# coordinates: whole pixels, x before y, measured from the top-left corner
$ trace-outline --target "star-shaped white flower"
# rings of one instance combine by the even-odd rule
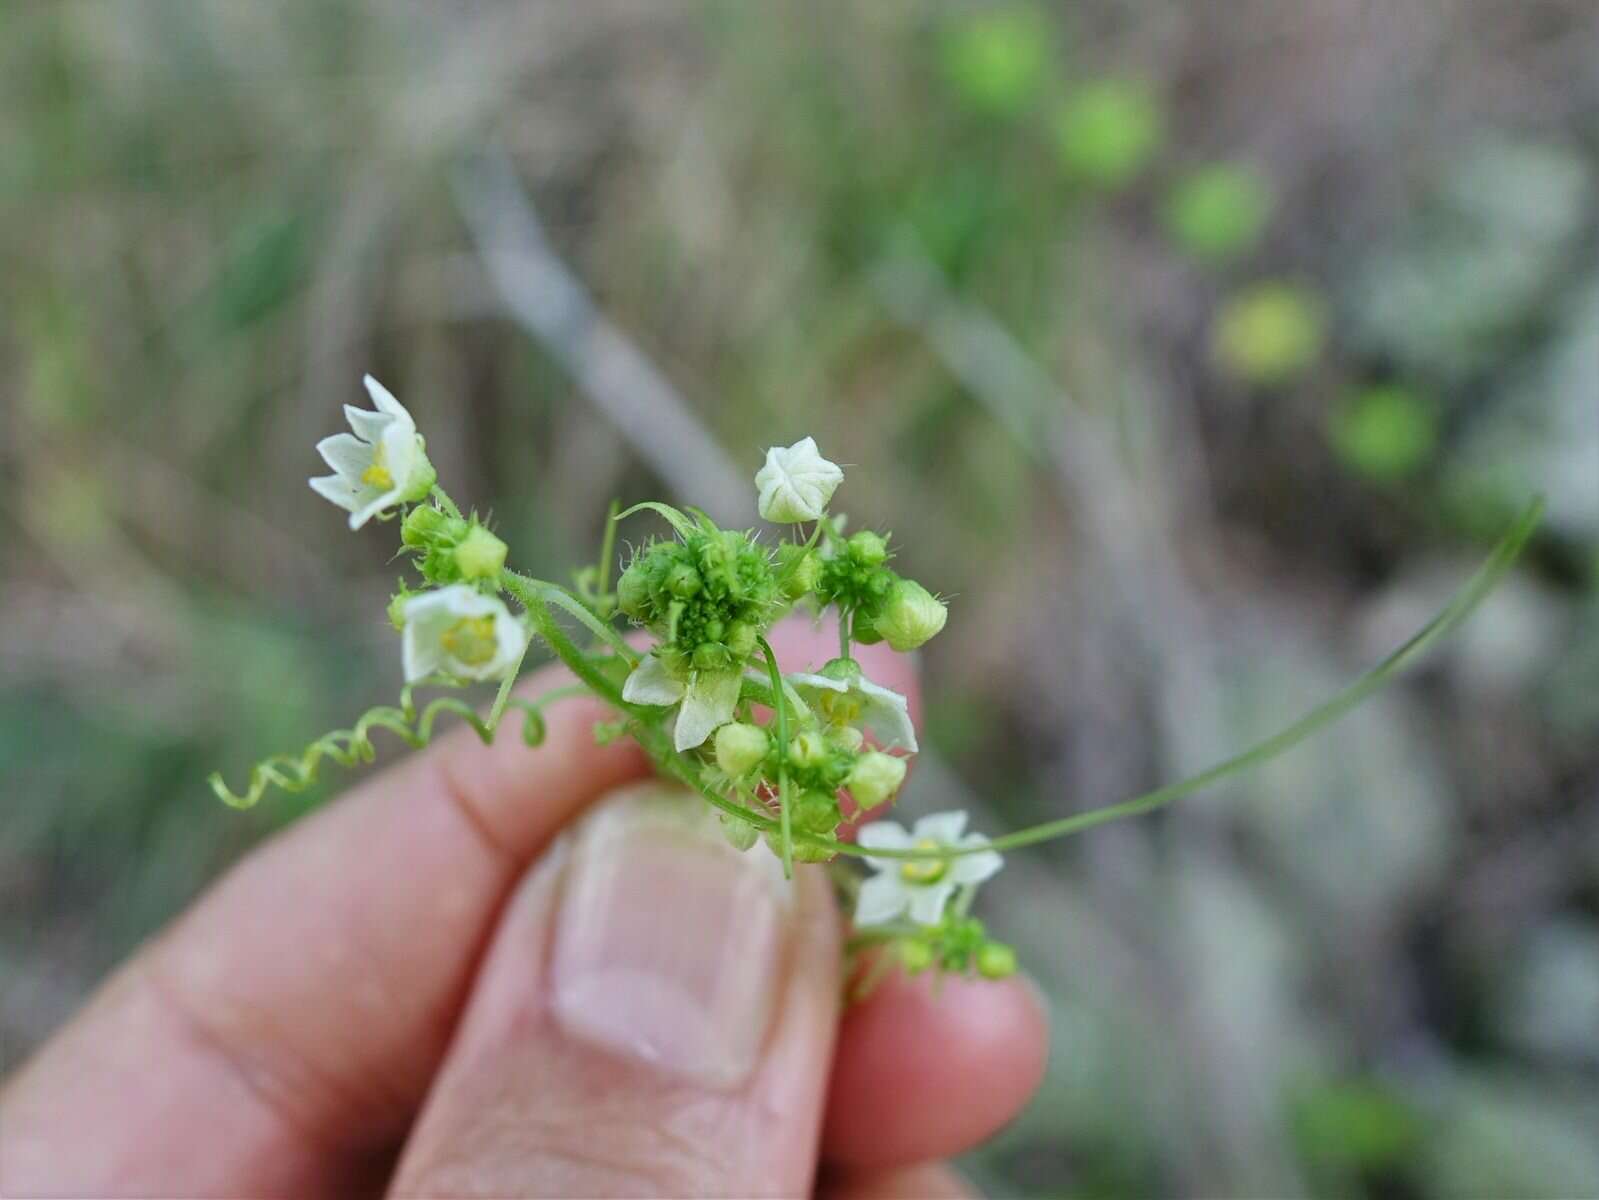
[[[909,715],[907,697],[868,680],[854,664],[838,667],[844,660],[835,660],[823,669],[824,673],[795,673],[785,677],[795,690],[829,722],[841,725],[859,724],[885,748],[900,746],[914,752],[918,751],[915,730]],[[834,678],[834,670],[848,678]]]
[[[672,676],[658,655],[650,654],[634,669],[624,683],[622,697],[631,703],[666,706],[680,705],[674,731],[674,747],[680,752],[699,746],[719,727],[733,720],[740,694],[742,677],[739,671],[694,671],[686,683]]]
[[[464,679],[485,681],[502,679],[516,667],[528,643],[528,631],[498,597],[486,595],[467,585],[459,584],[410,597],[403,606],[403,657],[405,676],[408,684],[438,674]]]
[[[974,853],[943,859],[867,858],[868,865],[877,872],[861,886],[853,919],[857,927],[888,923],[907,913],[913,922],[924,925],[938,925],[950,898],[958,888],[978,884],[994,875],[1002,865],[1002,856],[994,850],[979,850]],[[920,818],[909,832],[896,822],[874,822],[859,829],[858,842],[865,849],[902,851],[983,848],[990,843],[982,834],[963,834],[967,818],[965,811],[954,811]]]
[[[369,375],[363,380],[377,411],[373,412],[346,405],[344,410],[353,432],[331,436],[320,441],[316,449],[336,474],[310,479],[309,484],[318,494],[350,512],[350,527],[357,530],[373,517],[404,503],[425,499],[437,477],[425,453],[423,441],[410,414],[387,389]]]
[[[816,520],[823,515],[832,496],[844,477],[844,472],[838,465],[822,457],[813,437],[807,437],[787,448],[775,447],[768,449],[764,465],[754,477],[759,492],[758,507],[762,519],[779,524],[790,524]]]

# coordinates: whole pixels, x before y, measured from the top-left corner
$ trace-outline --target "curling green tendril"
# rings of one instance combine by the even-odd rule
[[[506,696],[498,698],[489,719],[482,718],[471,705],[453,696],[437,697],[419,710],[412,692],[417,684],[402,688],[399,706],[377,706],[364,713],[351,729],[332,731],[308,745],[299,755],[276,755],[253,766],[245,791],[237,793],[228,787],[220,773],[213,773],[208,780],[215,794],[232,808],[251,809],[272,786],[293,794],[314,786],[324,759],[348,768],[372,762],[377,752],[371,734],[381,728],[417,750],[431,743],[439,718],[446,714],[456,716],[486,744],[491,743],[506,710],[513,708],[523,712],[522,739],[531,748],[544,742],[548,729],[541,709],[554,701],[586,693],[586,689],[577,686],[555,689],[533,700]],[[446,681],[425,681],[428,685],[449,686]]]

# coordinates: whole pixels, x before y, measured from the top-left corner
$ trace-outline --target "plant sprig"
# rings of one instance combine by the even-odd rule
[[[316,491],[351,511],[353,528],[375,517],[400,516],[401,549],[411,555],[423,587],[402,586],[389,608],[400,632],[407,681],[398,707],[380,706],[293,754],[257,763],[242,794],[211,777],[217,796],[236,808],[253,806],[272,786],[293,792],[312,786],[325,759],[348,767],[374,759],[373,732],[381,728],[417,749],[430,743],[440,716],[452,714],[489,743],[513,707],[523,712],[523,739],[534,747],[547,735],[542,708],[560,698],[592,694],[619,715],[607,730],[632,736],[660,773],[698,794],[721,815],[729,840],[742,852],[764,838],[788,875],[796,861],[865,860],[870,876],[846,875],[842,889],[855,914],[854,951],[883,950],[862,986],[893,961],[907,969],[1003,976],[1015,969],[1014,951],[991,938],[970,911],[980,884],[1002,866],[1002,854],[1150,812],[1264,764],[1328,726],[1379,690],[1465,620],[1508,572],[1540,523],[1542,501],[1529,503],[1475,574],[1427,626],[1344,689],[1268,738],[1194,775],[1136,796],[991,838],[966,831],[964,812],[922,818],[911,831],[883,820],[865,824],[854,842],[839,836],[847,799],[862,813],[894,799],[917,745],[905,698],[867,678],[852,651],[860,643],[912,651],[942,630],[948,610],[933,593],[892,569],[889,538],[865,528],[847,537],[827,506],[845,474],[809,440],[771,449],[755,480],[761,517],[794,532],[770,547],[753,532],[721,529],[704,513],[649,500],[609,514],[597,563],[574,574],[575,590],[512,570],[506,544],[441,488],[409,413],[369,376],[366,384],[378,411],[350,410],[353,433],[325,440],[318,448],[336,474],[311,481]],[[815,671],[784,675],[766,634],[794,609],[837,613],[840,655]],[[542,643],[575,680],[532,699],[512,691],[534,640]],[[611,587],[617,524],[642,512],[662,518],[673,534],[640,545]],[[460,687],[479,680],[500,685],[486,718],[458,696],[441,696],[419,710],[412,689],[427,683]],[[630,644],[617,624],[624,620],[649,636],[646,651]],[[593,642],[586,650],[556,615],[573,621]]]

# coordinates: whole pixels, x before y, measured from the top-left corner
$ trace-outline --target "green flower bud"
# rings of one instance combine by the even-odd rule
[[[468,527],[464,520],[452,517],[436,507],[429,505],[414,508],[406,515],[401,526],[401,537],[403,545],[412,549],[420,549],[439,544],[453,544],[465,536]]]
[[[906,760],[882,752],[872,751],[864,754],[856,761],[845,781],[851,796],[863,810],[877,807],[893,797],[903,783],[907,770]]]
[[[882,642],[883,638],[868,614],[861,612],[856,612],[851,625],[851,631],[852,640],[861,645],[874,645]]]
[[[650,592],[648,574],[642,562],[635,560],[622,574],[617,585],[618,606],[624,614],[636,620],[645,620]]]
[[[823,765],[831,755],[825,738],[821,733],[814,730],[806,730],[796,735],[789,743],[788,752],[789,760],[800,767],[811,768]]]
[[[947,608],[917,582],[901,578],[892,588],[882,609],[873,620],[873,628],[895,651],[904,652],[914,650],[925,644],[943,628],[947,618]]]
[[[860,677],[861,671],[858,663],[849,658],[835,658],[827,662],[817,673],[827,678],[848,684],[856,682]]]
[[[506,561],[508,548],[506,543],[481,525],[473,524],[465,536],[455,548],[455,563],[462,579],[469,581],[497,578]]]
[[[770,750],[770,739],[765,730],[754,724],[735,722],[721,726],[716,732],[714,742],[715,759],[721,770],[733,779],[741,779],[757,768],[764,760]],[[747,823],[739,822],[747,828],[751,828]]]
[[[792,806],[791,820],[795,829],[814,834],[830,834],[842,819],[836,797],[822,791],[812,790],[803,793],[790,801]]]
[[[904,970],[909,974],[917,974],[926,970],[933,964],[934,956],[932,948],[927,942],[920,939],[903,939],[896,944],[897,955]]]
[[[402,585],[401,590],[391,598],[387,611],[388,617],[395,631],[403,631],[405,624],[405,617],[404,612],[406,604],[417,594],[406,589]]]
[[[705,642],[694,648],[692,662],[695,669],[702,671],[725,671],[733,666],[733,658],[727,647],[719,642]]]
[[[754,651],[758,634],[756,628],[747,622],[735,621],[729,627],[725,636],[725,643],[734,656],[740,659],[746,658]]]
[[[782,564],[781,585],[782,593],[787,600],[796,600],[814,590],[821,578],[823,565],[821,557],[814,552],[792,545],[785,545],[780,552]]]
[[[848,538],[848,551],[851,558],[862,566],[871,567],[880,566],[888,560],[888,548],[886,540],[879,534],[864,529]]]
[[[745,851],[754,845],[760,832],[749,822],[732,816],[723,812],[720,816],[721,828],[728,841],[739,851]]]
[[[988,979],[1001,979],[1014,974],[1017,969],[1017,959],[1014,949],[1007,944],[989,941],[985,943],[976,955],[976,966],[979,974]]]
[[[834,725],[829,727],[827,734],[828,744],[847,755],[854,755],[864,743],[864,733],[858,728],[852,725]]]
[[[680,563],[673,567],[666,575],[664,586],[669,593],[680,599],[690,599],[702,589],[702,579],[698,571],[688,564]]]

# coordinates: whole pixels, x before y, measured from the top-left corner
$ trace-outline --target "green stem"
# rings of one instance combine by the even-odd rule
[[[448,494],[440,486],[436,485],[431,490],[431,497],[452,517],[462,520],[462,512]]]
[[[610,581],[617,529],[617,515],[620,510],[620,502],[614,498],[609,506],[597,571],[596,597],[605,597],[609,594]]]
[[[761,637],[758,642],[765,656],[773,695],[777,741],[780,831],[783,868],[786,877],[792,877],[792,852],[793,840],[791,807],[789,803],[787,765],[788,742],[787,705],[782,678],[775,653],[765,638]]]

